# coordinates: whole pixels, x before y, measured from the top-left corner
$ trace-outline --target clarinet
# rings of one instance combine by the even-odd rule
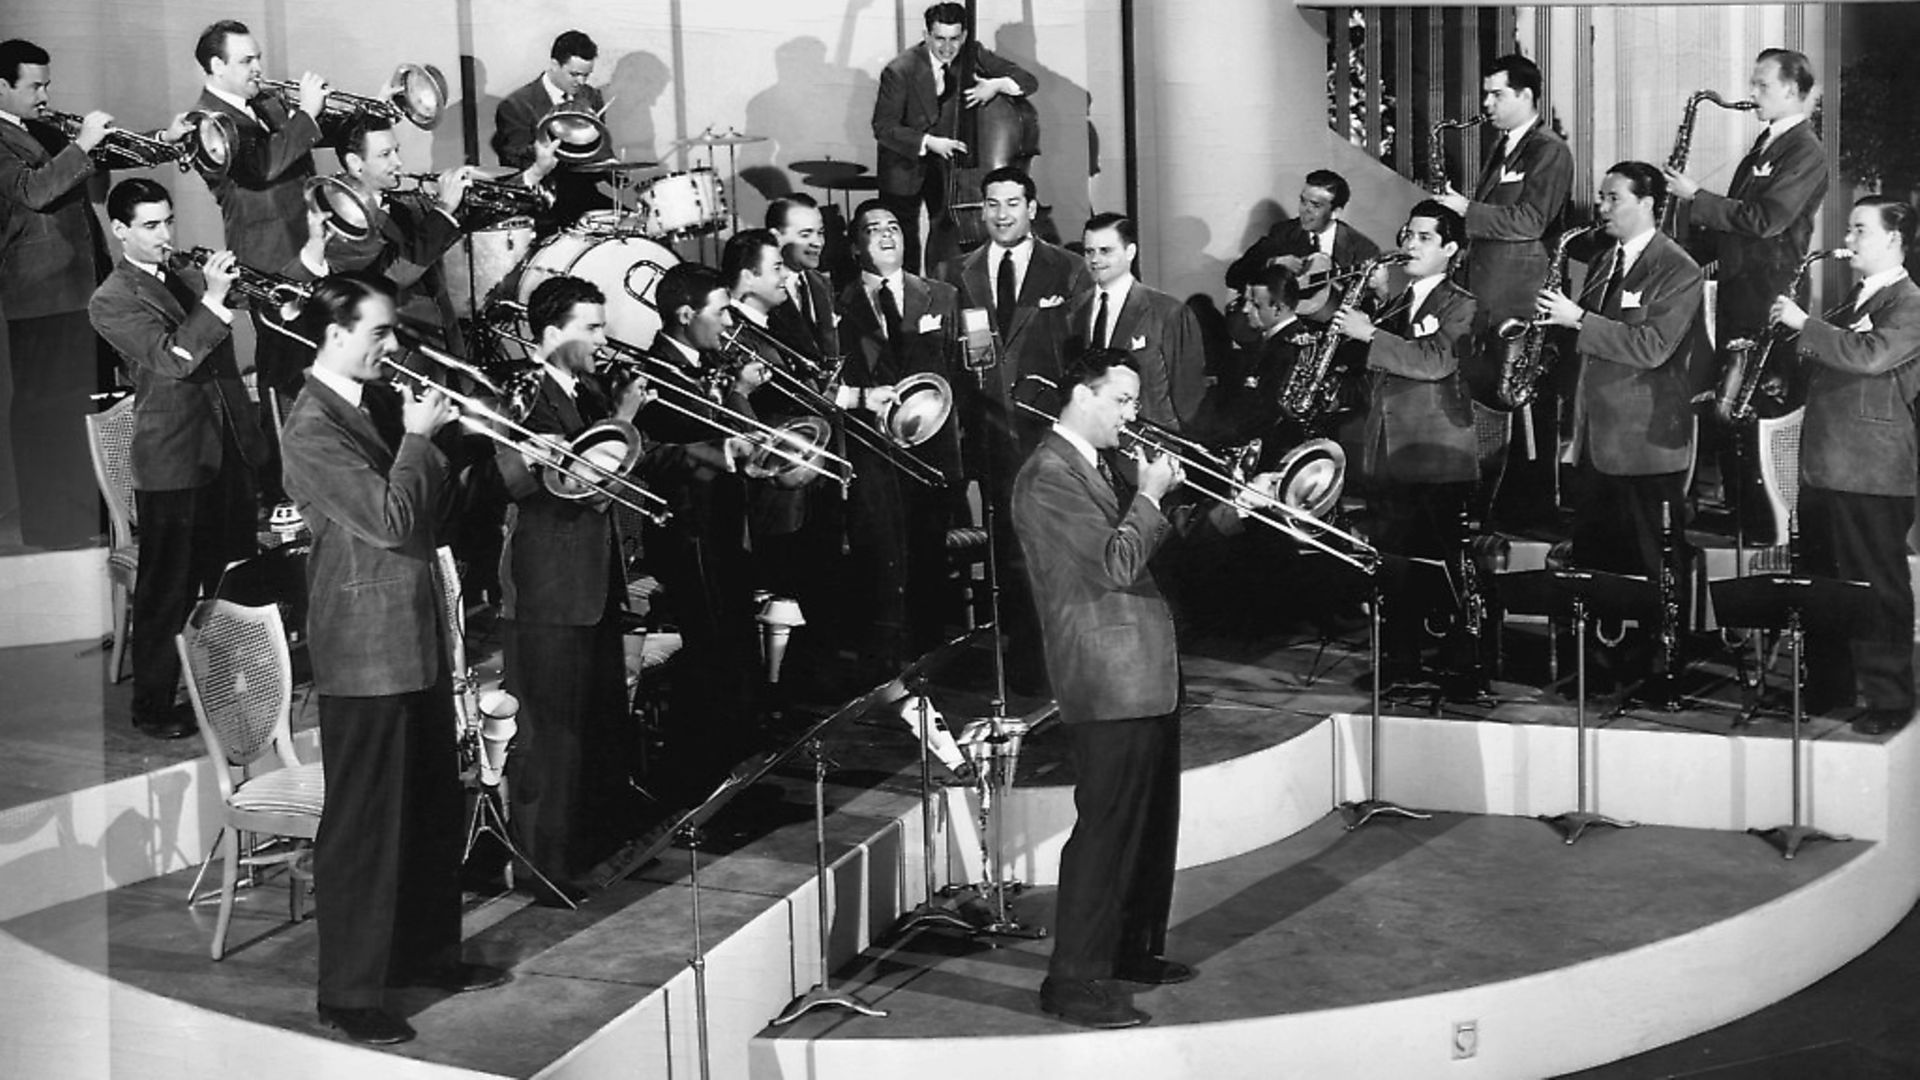
[[[1661,509],[1662,544],[1658,583],[1660,606],[1658,632],[1662,705],[1670,710],[1678,708],[1675,690],[1680,664],[1680,603],[1678,574],[1676,566],[1677,551],[1676,528],[1671,502],[1663,501]]]

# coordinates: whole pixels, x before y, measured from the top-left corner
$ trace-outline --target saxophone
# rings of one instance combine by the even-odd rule
[[[1704,89],[1692,92],[1686,103],[1682,120],[1676,134],[1675,144],[1666,164],[1667,169],[1679,173],[1684,172],[1688,162],[1699,106],[1704,100],[1721,108],[1737,111],[1751,111],[1757,109],[1757,104],[1749,100],[1728,100],[1714,90]],[[1671,235],[1675,226],[1676,209],[1680,200],[1669,198],[1663,210],[1662,229]]]
[[[1443,119],[1433,125],[1430,131],[1429,152],[1427,167],[1427,189],[1435,195],[1444,193],[1449,185],[1449,180],[1446,174],[1445,149],[1442,132],[1451,129],[1464,129],[1474,127],[1487,122],[1490,118],[1484,114],[1477,114],[1469,118],[1458,120]]]
[[[1497,394],[1501,402],[1511,409],[1523,408],[1537,396],[1539,381],[1553,360],[1545,348],[1549,325],[1544,317],[1536,316],[1530,319],[1508,318],[1497,327],[1495,333],[1502,343],[1502,355]],[[1597,230],[1600,226],[1590,225],[1566,230],[1557,240],[1541,290],[1563,290],[1571,242]]]
[[[1797,333],[1780,323],[1768,326],[1758,342],[1743,338],[1727,342],[1730,358],[1722,377],[1721,386],[1715,402],[1716,415],[1724,423],[1744,422],[1753,416],[1753,398],[1766,378],[1771,355],[1788,339],[1797,337]],[[1845,248],[1815,250],[1804,256],[1782,293],[1788,297],[1796,296],[1811,265],[1827,258],[1850,259],[1853,252]]]
[[[1303,423],[1311,423],[1331,414],[1338,405],[1338,382],[1334,377],[1334,359],[1341,345],[1349,339],[1332,328],[1340,314],[1358,310],[1363,303],[1370,303],[1373,296],[1370,281],[1375,271],[1382,266],[1406,262],[1407,256],[1400,252],[1390,252],[1375,257],[1360,265],[1354,273],[1355,285],[1345,294],[1328,327],[1306,353],[1298,357],[1288,372],[1279,394],[1279,407],[1284,414]]]

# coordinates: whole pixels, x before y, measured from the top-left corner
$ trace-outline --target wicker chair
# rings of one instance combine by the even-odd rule
[[[214,762],[225,813],[216,849],[223,864],[219,914],[210,952],[215,961],[223,957],[240,868],[283,863],[290,869],[290,918],[301,919],[307,883],[304,855],[317,834],[324,798],[322,764],[300,764],[291,737],[291,663],[277,606],[245,607],[219,599],[198,604],[176,641],[202,737]],[[292,839],[291,847],[253,846],[242,852],[241,833]],[[271,761],[281,768],[256,773],[255,766]]]
[[[1753,569],[1759,571],[1789,571],[1791,560],[1790,544],[1800,489],[1799,463],[1802,427],[1806,410],[1800,408],[1778,418],[1759,419],[1756,424],[1760,474],[1777,544],[1771,550],[1756,554]]]
[[[95,479],[109,513],[112,545],[107,559],[112,591],[113,642],[110,660],[111,682],[121,682],[126,649],[130,603],[136,583],[137,553],[135,534],[137,519],[130,467],[130,446],[134,429],[133,400],[130,396],[101,412],[85,417]]]

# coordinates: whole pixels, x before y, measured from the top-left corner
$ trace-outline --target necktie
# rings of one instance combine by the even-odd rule
[[[1006,333],[1013,315],[1016,302],[1015,270],[1011,251],[1004,251],[1001,256],[996,274],[995,311],[995,321],[1002,334]]]
[[[934,66],[934,76],[938,98],[943,102],[949,99],[953,88],[949,65],[937,63]]]
[[[804,319],[809,335],[817,337],[813,306],[810,287],[804,277],[797,277],[795,288],[799,309]]]
[[[1111,489],[1117,498],[1122,497],[1122,490],[1117,473],[1113,468],[1106,455],[1096,452],[1096,464],[1098,472]]]
[[[1395,301],[1391,308],[1392,315],[1381,328],[1402,337],[1406,337],[1412,322],[1414,301],[1413,289],[1410,285]]]
[[[1626,268],[1626,258],[1624,250],[1616,247],[1613,256],[1613,263],[1602,298],[1601,305],[1602,312],[1617,311],[1618,300],[1620,296]]]
[[[901,333],[901,312],[889,281],[882,279],[877,294],[878,305],[883,321],[885,334],[890,346],[897,348],[897,343]]]
[[[1857,321],[1857,314],[1863,293],[1864,281],[1856,281],[1850,289],[1845,302],[1838,315],[1833,321],[1834,325],[1843,326],[1850,326]]]
[[[1093,347],[1103,348],[1107,346],[1109,330],[1109,321],[1108,294],[1104,290],[1099,295],[1098,307],[1091,335],[1090,342]]]
[[[159,272],[160,279],[169,293],[181,306],[183,311],[190,312],[199,299],[182,278],[162,267]]]
[[[1749,162],[1756,161],[1768,144],[1771,132],[1771,128],[1764,128],[1760,134],[1753,143],[1748,155]]]

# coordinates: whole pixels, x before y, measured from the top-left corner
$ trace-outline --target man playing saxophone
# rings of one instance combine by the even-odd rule
[[[1461,364],[1472,349],[1477,302],[1474,296],[1446,279],[1463,241],[1466,227],[1459,214],[1430,198],[1414,206],[1400,236],[1409,284],[1371,316],[1357,303],[1345,303],[1332,319],[1332,332],[1365,343],[1370,400],[1360,466],[1376,516],[1375,541],[1381,550],[1399,555],[1451,560],[1462,543],[1462,509],[1478,474],[1472,407]],[[1383,630],[1384,682],[1407,681],[1419,673],[1423,612],[1410,603],[1389,603]],[[1386,270],[1379,268],[1370,283],[1375,296],[1388,296]]]

